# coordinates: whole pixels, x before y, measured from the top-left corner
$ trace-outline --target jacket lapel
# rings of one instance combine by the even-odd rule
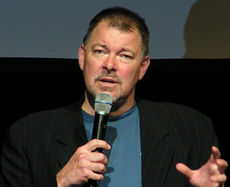
[[[156,186],[164,186],[164,182],[166,179],[169,168],[173,159],[173,153],[172,148],[169,141],[170,133],[167,127],[164,123],[162,119],[154,112],[153,107],[146,107],[146,105],[139,104],[140,118],[141,135],[142,157],[142,183],[143,187]]]
[[[56,139],[57,147],[57,155],[56,155],[58,163],[58,167],[57,170],[60,170],[68,161],[74,153],[78,147],[83,145],[87,142],[87,138],[83,122],[81,110],[81,106],[78,102],[77,106],[75,104],[75,111],[70,111],[69,113],[66,117],[63,122],[60,126]],[[77,107],[77,111],[76,112],[76,107]]]

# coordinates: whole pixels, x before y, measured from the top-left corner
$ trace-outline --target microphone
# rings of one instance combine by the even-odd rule
[[[112,99],[111,95],[104,93],[101,93],[97,94],[95,99],[94,106],[95,111],[94,124],[93,128],[92,139],[99,139],[104,140],[105,138],[105,136],[107,124],[108,115],[112,107]],[[90,187],[98,187],[97,182],[98,181],[92,180],[89,181]],[[100,152],[104,152],[102,148],[98,148],[94,151]]]
[[[110,94],[104,93],[101,93],[97,94],[95,99],[94,106],[95,111],[94,124],[92,136],[92,139],[97,139],[104,140],[105,138],[105,136],[107,124],[108,115],[112,107],[112,98]],[[96,151],[102,152],[102,149],[97,149]]]

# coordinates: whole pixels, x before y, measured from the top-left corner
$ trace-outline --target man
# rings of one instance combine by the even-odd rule
[[[137,82],[142,79],[150,63],[148,52],[149,33],[143,19],[136,14],[124,8],[112,8],[104,10],[94,17],[91,22],[83,43],[79,49],[79,64],[84,76],[86,88],[84,101],[73,105],[50,111],[33,114],[19,121],[10,128],[7,140],[4,145],[1,159],[2,169],[2,186],[56,186],[60,187],[81,186],[89,186],[92,180],[97,181],[99,186],[144,186],[187,186],[212,187],[221,185],[227,180],[224,171],[227,166],[227,162],[220,158],[220,153],[217,147],[213,146],[217,144],[216,137],[209,120],[201,114],[189,108],[175,104],[152,102],[135,98],[135,87]],[[95,112],[94,107],[94,100],[97,93],[106,93],[112,96],[113,104],[109,119],[107,132],[105,141],[101,140],[90,140]],[[104,153],[94,152],[98,148],[104,149]]]

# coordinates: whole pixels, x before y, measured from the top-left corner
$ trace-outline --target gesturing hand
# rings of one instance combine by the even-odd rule
[[[228,165],[226,161],[222,159],[220,159],[220,152],[218,148],[214,146],[212,146],[212,152],[210,157],[208,161],[202,166],[200,168],[196,170],[192,170],[185,165],[181,163],[176,164],[176,169],[187,177],[191,185],[195,186],[196,187],[216,187],[223,186],[223,185],[227,178],[224,172]]]
[[[78,148],[64,167],[57,173],[56,178],[58,186],[59,187],[68,187],[75,184],[76,185],[80,185],[86,182],[90,179],[97,180],[102,180],[103,178],[103,173],[105,172],[108,161],[107,157],[102,153],[96,152],[92,152],[97,148],[102,148],[108,150],[111,148],[109,144],[102,140],[97,140],[95,139],[90,141],[86,144]]]

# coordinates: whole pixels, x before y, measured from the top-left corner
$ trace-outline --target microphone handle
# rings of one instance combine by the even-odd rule
[[[106,130],[107,125],[108,115],[104,115],[96,113],[94,119],[94,124],[93,128],[92,139],[96,139],[105,140],[105,136]],[[101,152],[104,150],[101,148],[96,149],[95,151]]]
[[[105,136],[107,124],[108,115],[104,115],[96,113],[95,112],[94,123],[92,137],[92,139],[97,139],[104,140],[105,138]],[[98,187],[97,182],[98,181],[93,180],[89,180],[90,187]],[[98,148],[94,151],[99,152],[103,152],[103,149],[102,148]]]

